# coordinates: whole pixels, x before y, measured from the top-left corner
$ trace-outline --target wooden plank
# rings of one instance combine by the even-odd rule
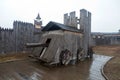
[[[48,47],[48,44],[44,43],[40,44],[42,43],[27,43],[26,46],[27,48],[40,47]]]

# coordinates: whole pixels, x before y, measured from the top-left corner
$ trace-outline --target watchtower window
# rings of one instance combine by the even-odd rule
[[[45,43],[48,45],[47,47],[43,47],[40,53],[40,58],[43,56],[46,51],[51,41],[51,40],[52,39],[48,38]]]
[[[46,41],[46,45],[47,43],[49,45],[51,41],[51,39],[49,37]]]

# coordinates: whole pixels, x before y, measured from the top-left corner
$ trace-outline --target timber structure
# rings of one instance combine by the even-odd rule
[[[34,57],[42,61],[51,65],[54,64],[62,64],[66,65],[70,63],[75,63],[79,60],[83,60],[87,57],[90,56],[91,58],[93,53],[90,52],[93,51],[89,48],[91,48],[90,42],[91,28],[91,13],[84,9],[83,9],[81,10],[80,11],[80,18],[78,19],[75,14],[75,12],[71,12],[69,17],[68,14],[65,14],[64,17],[64,24],[59,23],[51,21],[41,30],[42,32],[40,39],[38,43],[32,43],[27,44],[27,47],[32,47],[33,49],[32,53]],[[79,29],[78,27],[79,24]]]

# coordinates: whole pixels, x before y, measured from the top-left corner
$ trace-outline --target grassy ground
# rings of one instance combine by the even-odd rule
[[[11,53],[13,54],[9,54],[5,55],[5,54],[0,55],[0,63],[12,61],[18,60],[25,59],[27,58],[29,54],[25,53],[21,53],[17,54]]]
[[[104,71],[107,77],[111,80],[120,80],[120,46],[97,46],[93,48],[94,52],[98,54],[106,55],[110,56],[114,56],[114,58],[109,61],[105,66]]]

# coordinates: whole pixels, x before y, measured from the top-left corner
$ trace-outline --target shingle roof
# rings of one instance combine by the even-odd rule
[[[41,19],[39,13],[38,14],[36,18],[37,19]]]
[[[41,30],[43,31],[47,31],[60,30],[65,30],[75,32],[82,32],[80,30],[75,27],[69,26],[67,26],[63,24],[51,21]]]

